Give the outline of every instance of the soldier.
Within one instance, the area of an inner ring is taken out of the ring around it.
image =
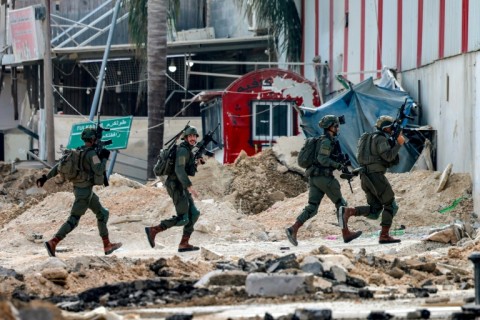
[[[204,164],[202,157],[196,161],[192,150],[196,143],[199,136],[196,128],[191,126],[186,129],[182,138],[183,142],[178,147],[176,152],[175,169],[173,173],[168,175],[165,182],[165,186],[169,195],[172,199],[176,210],[176,216],[161,221],[157,226],[149,227],[145,227],[145,230],[149,244],[153,248],[155,245],[155,237],[158,233],[166,230],[174,226],[183,227],[183,234],[178,248],[178,252],[183,252],[199,250],[199,247],[188,244],[190,237],[194,230],[194,226],[200,215],[199,211],[196,207],[193,200],[192,195],[197,199],[198,193],[193,189],[192,184],[188,176],[194,176],[198,163]]]
[[[388,168],[398,163],[399,160],[398,153],[405,140],[401,133],[396,140],[392,142],[388,140],[392,133],[392,125],[395,120],[389,116],[381,116],[377,119],[376,126],[377,131],[371,134],[371,140],[364,140],[370,142],[361,143],[362,138],[360,138],[357,152],[358,156],[359,165],[363,168],[360,172],[361,186],[366,195],[368,206],[358,206],[353,208],[341,207],[339,211],[339,223],[343,225],[347,226],[349,218],[353,216],[364,216],[370,219],[378,219],[382,214],[381,225],[381,232],[379,238],[379,244],[397,243],[401,241],[390,236],[389,231],[391,227],[393,219],[398,210],[394,193],[385,173]],[[365,153],[365,157],[360,155]]]
[[[294,246],[298,246],[297,237],[297,232],[302,225],[317,214],[320,203],[325,194],[335,204],[337,211],[342,206],[346,206],[346,201],[343,199],[339,182],[333,175],[334,169],[340,169],[344,166],[334,159],[337,155],[338,149],[334,148],[339,131],[340,119],[333,115],[325,115],[319,123],[319,127],[324,129],[324,134],[318,139],[316,149],[316,160],[313,166],[306,170],[306,174],[309,178],[309,192],[308,203],[297,218],[295,223],[286,229],[286,234],[288,239]],[[341,229],[344,242],[350,242],[358,237],[363,233],[360,231],[356,232],[352,232],[346,227]]]
[[[73,180],[74,192],[75,199],[68,219],[60,228],[52,239],[44,243],[49,256],[55,256],[56,245],[68,235],[72,231],[77,227],[80,219],[85,213],[90,208],[96,215],[99,234],[103,241],[105,255],[110,254],[122,246],[122,243],[111,243],[109,239],[109,234],[107,226],[109,215],[109,211],[101,205],[99,198],[93,191],[93,174],[103,175],[110,152],[106,149],[102,149],[99,154],[95,151],[96,143],[96,130],[92,128],[85,128],[81,134],[81,138],[84,142],[84,149],[85,154],[82,158],[83,160],[81,168],[85,174],[80,174],[78,179]],[[43,187],[44,183],[58,174],[58,163],[51,170],[36,181],[38,187]]]

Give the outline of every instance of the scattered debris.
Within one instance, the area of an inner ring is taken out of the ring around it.
[[[88,211],[82,218],[82,222],[57,250],[59,256],[51,259],[47,256],[42,242],[53,235],[70,212],[73,196],[69,182],[52,179],[45,184],[45,193],[27,192],[35,187],[35,179],[46,171],[19,169],[12,173],[7,163],[0,167],[0,248],[2,255],[0,262],[0,295],[13,302],[0,305],[11,313],[22,311],[14,302],[56,304],[63,310],[97,312],[101,316],[103,308],[202,305],[283,302],[349,299],[397,299],[421,297],[439,298],[438,293],[448,290],[466,290],[473,286],[472,266],[467,258],[471,252],[480,250],[480,240],[477,236],[470,178],[468,174],[445,172],[444,187],[438,192],[438,172],[419,170],[403,174],[386,174],[396,193],[399,209],[392,228],[403,241],[394,247],[377,245],[379,221],[354,217],[348,222],[352,229],[364,231],[364,235],[346,247],[341,239],[334,205],[327,198],[323,201],[316,216],[307,222],[298,235],[299,247],[289,247],[283,228],[293,221],[308,202],[307,182],[303,176],[277,160],[272,150],[267,150],[253,157],[240,157],[235,164],[223,166],[210,159],[192,180],[201,197],[196,202],[201,215],[191,241],[202,248],[199,252],[179,255],[176,250],[182,232],[177,227],[157,235],[157,247],[150,248],[145,238],[144,228],[174,214],[174,207],[164,188],[149,184],[144,186],[118,175],[112,175],[109,188],[96,187],[96,192],[110,212],[110,231],[112,240],[125,242],[123,251],[108,257],[102,255],[101,240],[97,233],[95,215]],[[352,181],[354,193],[350,195],[345,181],[339,180],[349,205],[364,205],[366,201],[357,178]],[[329,314],[324,310],[296,310],[298,314],[321,314],[326,320]],[[370,315],[388,318],[388,314],[379,312]],[[421,241],[428,235],[431,241]],[[415,311],[411,318],[422,313]]]

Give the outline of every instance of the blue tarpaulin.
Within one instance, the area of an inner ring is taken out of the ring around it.
[[[364,132],[372,132],[376,130],[374,126],[378,117],[382,115],[388,115],[396,118],[399,109],[404,102],[406,98],[410,98],[408,94],[403,91],[379,87],[374,84],[372,78],[370,78],[354,86],[348,91],[330,100],[315,110],[304,110],[301,116],[302,128],[306,137],[319,136],[323,134],[323,130],[317,125],[323,116],[328,115],[345,116],[345,124],[341,125],[338,138],[343,152],[349,155],[353,166],[357,167],[356,155],[357,141]],[[391,172],[404,172],[409,171],[416,161],[418,154],[413,148],[408,148],[407,144],[400,149],[400,163],[389,170]]]

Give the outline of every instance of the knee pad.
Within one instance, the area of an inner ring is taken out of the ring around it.
[[[305,209],[311,214],[311,213],[315,214],[318,211],[319,203],[308,202],[308,204]]]
[[[100,216],[102,217],[98,220],[103,222],[106,223],[107,223],[109,219],[109,210],[105,208],[102,207]]]
[[[392,216],[395,216],[398,211],[399,208],[395,200],[393,200],[393,202],[389,205],[391,206],[388,206],[391,212]],[[386,207],[387,209],[387,206]]]
[[[192,207],[191,210],[191,221],[192,223],[196,223],[200,215],[200,211],[195,207]]]
[[[371,207],[370,212],[367,217],[368,219],[377,220],[383,212],[384,211],[383,207],[378,209],[372,208]]]
[[[181,215],[176,217],[176,221],[175,226],[184,226],[188,224],[189,222],[188,214],[183,214]]]
[[[78,226],[79,222],[79,217],[72,215],[70,215],[67,221],[68,224],[72,230],[76,228]]]

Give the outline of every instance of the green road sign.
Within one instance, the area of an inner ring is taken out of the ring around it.
[[[106,146],[107,149],[112,150],[123,149],[127,148],[131,125],[133,116],[128,117],[114,118],[102,120],[100,121],[101,127],[105,129],[102,134],[102,141],[112,140],[112,144]],[[85,128],[96,128],[96,122],[85,122],[83,123],[79,123],[72,125],[71,133],[68,141],[67,149],[74,149],[80,146],[84,145],[84,143],[81,139],[81,134]],[[105,130],[110,129],[110,132]]]

